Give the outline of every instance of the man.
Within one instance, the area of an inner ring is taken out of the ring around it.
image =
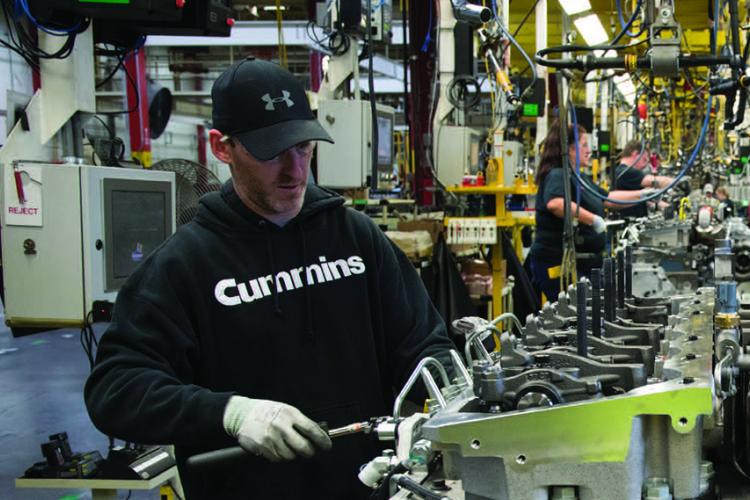
[[[707,206],[712,209],[712,213],[716,211],[719,207],[719,201],[714,195],[714,186],[710,183],[706,183],[701,191],[694,192],[697,199],[695,202],[696,206],[697,204],[696,211],[702,206]]]
[[[638,140],[631,140],[625,146],[622,153],[620,163],[615,170],[615,183],[613,189],[622,190],[640,190],[646,188],[661,189],[670,184],[674,179],[667,176],[659,176],[647,173],[647,168],[650,164],[651,155],[649,149]],[[621,217],[645,217],[648,213],[646,203],[639,203],[630,207],[625,208],[620,211]]]
[[[444,355],[452,348],[442,321],[408,260],[366,216],[343,207],[343,198],[306,182],[315,140],[333,141],[312,115],[302,87],[289,72],[272,63],[250,57],[230,67],[217,80],[212,89],[214,129],[209,132],[213,155],[230,166],[232,178],[219,192],[202,197],[196,219],[182,227],[135,271],[118,295],[112,323],[101,340],[94,369],[85,387],[86,403],[94,424],[106,434],[139,443],[173,443],[188,499],[291,498],[351,499],[366,496],[365,488],[356,481],[359,467],[379,454],[376,443],[363,434],[338,438],[332,443],[318,422],[337,427],[392,413],[393,396],[423,356]],[[186,468],[185,459],[194,454],[238,444],[249,452],[247,460],[209,471]]]

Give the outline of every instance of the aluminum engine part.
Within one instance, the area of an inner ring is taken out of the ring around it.
[[[608,499],[617,500],[641,499],[644,487],[651,478],[667,478],[674,498],[699,497],[708,483],[700,480],[703,467],[701,452],[704,423],[711,426],[713,410],[712,374],[714,290],[706,288],[700,294],[672,300],[673,314],[664,332],[662,377],[619,395],[582,400],[566,404],[555,404],[554,398],[542,390],[515,396],[517,410],[494,413],[483,412],[484,404],[476,397],[461,398],[450,402],[422,424],[422,437],[431,440],[433,449],[442,452],[444,469],[448,480],[460,480],[461,487],[444,493],[451,498],[517,500],[546,500],[562,486],[575,487],[580,500]],[[527,372],[526,383],[539,368],[517,367],[519,375],[510,375],[515,368],[509,366],[504,372],[505,391],[512,390],[512,378]],[[555,356],[576,356],[552,350]],[[548,338],[536,331],[536,339]],[[540,352],[533,352],[535,363]]]

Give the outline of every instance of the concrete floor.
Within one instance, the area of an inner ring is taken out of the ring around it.
[[[88,361],[79,340],[80,329],[63,329],[14,338],[4,324],[4,319],[0,313],[0,500],[90,499],[90,491],[70,489],[53,490],[41,489],[15,489],[14,479],[23,475],[24,471],[35,462],[44,461],[39,445],[47,441],[50,434],[67,432],[73,452],[98,450],[105,457],[109,439],[93,427],[88,417],[83,400],[83,387],[89,371]],[[133,491],[130,500],[160,499],[158,489],[150,491]],[[100,325],[94,328],[99,338],[104,326]],[[117,498],[126,498],[129,491],[120,491]]]

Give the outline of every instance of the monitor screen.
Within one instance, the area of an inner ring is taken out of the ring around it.
[[[389,114],[381,114],[379,113],[377,117],[378,135],[378,144],[377,157],[379,165],[389,165],[393,163],[393,116]]]
[[[472,137],[470,144],[469,159],[469,170],[471,174],[475,174],[479,171],[480,167],[480,152],[479,136],[474,136],[476,137]]]
[[[171,233],[171,188],[168,182],[149,181],[128,179],[104,179],[105,224],[106,272],[106,291],[117,291],[127,278]]]

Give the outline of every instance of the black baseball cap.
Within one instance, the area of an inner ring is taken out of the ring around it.
[[[289,71],[274,63],[250,56],[235,64],[222,73],[212,86],[213,116],[213,127],[226,135],[236,138],[258,160],[267,160],[300,143],[317,140],[334,142],[312,113],[303,86]]]

